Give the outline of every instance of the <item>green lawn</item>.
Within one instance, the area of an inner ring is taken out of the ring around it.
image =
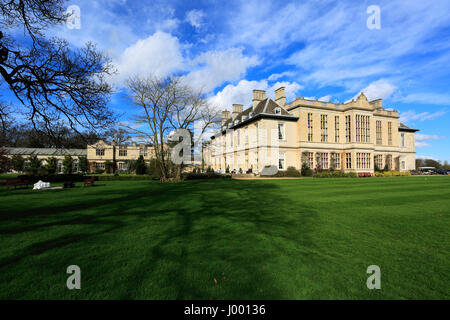
[[[450,299],[450,249],[450,177],[400,177],[396,178],[324,179],[238,181],[234,180],[200,181],[161,184],[154,181],[131,181],[97,182],[97,187],[44,191],[21,190],[13,191],[0,190],[0,299],[305,299]],[[82,276],[82,289],[69,291],[66,287],[66,268],[70,265],[80,265]],[[381,267],[381,290],[368,290],[366,269],[370,264]]]

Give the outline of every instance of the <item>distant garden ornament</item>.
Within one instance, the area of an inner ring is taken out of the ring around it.
[[[38,182],[34,184],[33,190],[38,190],[50,188],[50,182],[44,182],[40,180]]]

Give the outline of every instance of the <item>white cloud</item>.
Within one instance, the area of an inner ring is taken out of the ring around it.
[[[443,115],[447,112],[443,110],[431,113],[426,111],[427,112],[416,113],[416,111],[412,110],[408,110],[408,111],[400,113],[400,121],[405,123],[417,120],[421,121],[430,120],[434,119]]]
[[[118,59],[114,62],[118,69],[119,74],[113,78],[114,82],[120,85],[124,83],[128,77],[135,75],[147,76],[154,75],[159,77],[163,77],[183,68],[183,57],[181,51],[181,47],[178,39],[170,34],[159,31],[145,39],[139,40],[135,43],[127,48]]]
[[[286,77],[290,77],[294,76],[295,73],[291,71],[285,71],[287,72],[277,73],[273,74],[268,77],[268,80],[271,81],[275,81],[281,78]]]
[[[371,77],[397,77],[399,86],[406,80],[414,80],[425,77],[430,74],[429,70],[442,70],[448,65],[450,57],[447,53],[449,45],[446,38],[438,35],[449,25],[448,18],[450,3],[445,0],[438,0],[430,2],[416,1],[405,2],[382,0],[378,1],[382,11],[382,25],[380,30],[369,30],[365,24],[368,17],[366,10],[368,5],[364,2],[333,2],[332,6],[329,1],[299,1],[282,3],[265,1],[247,0],[230,12],[226,20],[230,19],[231,33],[229,39],[225,38],[232,45],[248,45],[257,52],[264,51],[266,57],[296,43],[301,43],[300,49],[290,50],[291,56],[286,59],[277,59],[279,65],[285,63],[292,65],[293,69],[303,82],[308,81],[319,86],[330,85],[354,86],[354,82]],[[412,54],[438,53],[425,64],[417,66],[416,59],[408,59]]]
[[[437,161],[441,161],[437,158],[432,156],[422,155],[416,155],[416,159],[425,159],[423,160],[429,159]]]
[[[172,31],[178,28],[178,26],[180,22],[178,19],[174,18],[169,18],[159,23],[157,23],[156,26],[157,29],[163,31]]]
[[[258,65],[259,61],[256,56],[248,57],[242,53],[242,48],[233,48],[222,51],[210,51],[200,54],[198,57],[191,61],[193,71],[192,71],[184,77],[186,83],[195,88],[200,89],[204,92],[209,92],[218,86],[228,81],[235,81],[244,76],[248,68]]]
[[[283,86],[285,87],[286,101],[289,102],[295,100],[297,96],[296,94],[305,87],[296,82],[289,82],[285,81],[283,82],[278,82],[274,83],[271,87],[267,88],[268,94],[268,96],[274,99],[274,91],[279,88]]]
[[[413,93],[399,99],[401,101],[407,103],[420,103],[424,104],[445,105],[450,105],[450,95],[446,94],[426,93]]]
[[[215,95],[209,98],[210,103],[218,108],[231,110],[232,104],[242,104],[246,107],[250,105],[252,101],[252,89],[258,89],[263,90],[268,87],[267,81],[255,81],[241,80],[237,85],[230,84],[226,86],[219,92]]]
[[[191,10],[186,13],[186,18],[185,18],[188,23],[195,28],[198,29],[202,26],[203,22],[203,18],[205,15],[205,13],[203,11],[199,10]]]
[[[328,95],[321,97],[317,100],[324,102],[328,102],[330,101],[332,96],[331,95]]]
[[[359,92],[358,94],[353,97],[353,100],[357,98],[362,91],[368,99],[370,101],[378,99],[386,99],[390,97],[395,91],[398,88],[387,81],[382,79],[376,81],[371,83],[366,87]]]
[[[248,56],[244,55],[241,48],[232,48],[221,51],[207,51],[200,54],[192,59],[188,59],[182,55],[187,47],[180,44],[179,39],[169,33],[158,31],[145,39],[139,40],[135,43],[127,48],[117,59],[113,61],[117,67],[119,74],[112,77],[113,82],[119,86],[123,85],[128,78],[133,75],[148,76],[152,75],[160,77],[168,76],[178,71],[186,73],[182,78],[187,85],[207,93],[226,82],[239,80],[244,76],[249,68],[258,65],[260,60],[255,56]]]
[[[254,81],[242,80],[235,85],[230,84],[225,87],[215,95],[209,98],[209,102],[213,105],[221,109],[226,109],[231,110],[232,104],[243,104],[246,108],[252,104],[253,93],[253,89],[265,90],[267,98],[268,97],[274,98],[274,91],[283,85],[285,87],[286,97],[287,101],[291,101],[296,98],[296,93],[304,87],[296,82],[277,82],[270,87],[267,80]]]
[[[441,137],[437,135],[431,135],[416,133],[415,135],[415,139],[416,141],[415,146],[418,148],[426,147],[430,145],[430,144],[426,142],[428,141],[443,139],[446,137]]]
[[[428,147],[429,145],[428,143],[424,142],[417,141],[415,144],[415,147],[418,148]]]

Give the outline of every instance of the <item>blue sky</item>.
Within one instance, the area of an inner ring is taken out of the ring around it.
[[[97,42],[99,48],[109,54],[120,74],[112,79],[118,90],[111,100],[112,108],[128,115],[133,113],[133,107],[126,97],[125,82],[130,75],[182,75],[191,86],[202,89],[217,107],[230,109],[232,103],[251,104],[251,89],[267,90],[268,96],[273,95],[274,89],[282,85],[286,86],[288,102],[297,96],[301,96],[336,102],[346,102],[362,91],[371,99],[383,98],[384,107],[399,110],[403,123],[420,130],[416,139],[416,151],[418,156],[450,161],[450,127],[448,123],[450,112],[450,0],[418,1],[316,1],[189,1],[73,0],[67,5],[78,5],[81,10],[81,29],[69,29],[63,26],[51,32],[66,39],[76,46],[81,46],[87,41]],[[368,29],[366,22],[369,16],[366,10],[370,5],[378,5],[381,10],[381,29]]]

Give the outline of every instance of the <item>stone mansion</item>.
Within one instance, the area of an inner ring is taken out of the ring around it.
[[[73,160],[73,173],[78,172],[79,157],[86,157],[89,164],[89,171],[93,172],[97,169],[101,170],[105,170],[107,161],[111,161],[116,160],[118,171],[126,170],[128,161],[137,159],[142,155],[147,164],[154,155],[153,148],[145,144],[138,144],[132,141],[131,145],[123,144],[117,146],[115,142],[109,144],[100,139],[95,144],[87,145],[86,149],[74,149],[36,148],[12,148],[6,147],[4,148],[9,156],[19,155],[25,158],[34,155],[45,164],[49,157],[53,157],[57,159],[57,172],[62,174],[63,168],[63,160],[65,156],[71,156]]]
[[[285,88],[281,87],[275,91],[275,101],[267,97],[265,91],[253,89],[253,102],[251,107],[243,111],[243,105],[234,104],[231,116],[229,111],[222,111],[222,124],[220,130],[213,135],[204,150],[205,163],[216,170],[225,171],[226,169],[259,172],[266,166],[275,165],[282,171],[291,166],[299,170],[304,162],[312,169],[332,169],[348,171],[373,173],[375,168],[405,171],[415,169],[415,133],[419,130],[410,128],[399,122],[398,111],[384,109],[381,99],[369,101],[362,92],[356,100],[341,104],[298,98],[292,102],[286,103]]]

